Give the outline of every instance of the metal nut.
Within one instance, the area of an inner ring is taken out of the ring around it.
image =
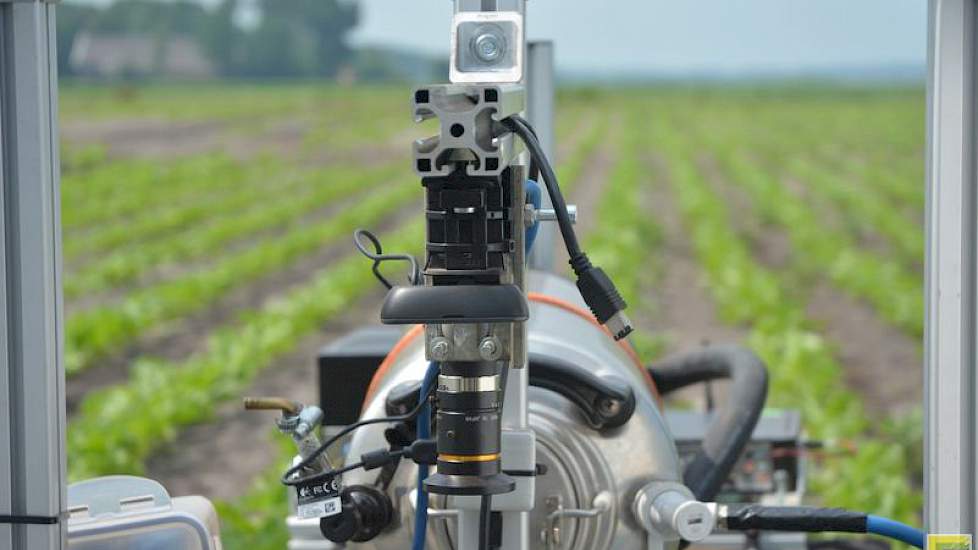
[[[479,349],[480,356],[483,360],[490,361],[498,360],[501,355],[501,346],[497,338],[493,337],[487,337],[481,341]]]
[[[451,350],[451,346],[448,340],[443,337],[436,337],[431,340],[430,347],[430,354],[432,359],[439,361],[447,359]]]

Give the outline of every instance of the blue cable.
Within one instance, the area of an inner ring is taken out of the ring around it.
[[[526,180],[526,194],[529,201],[535,209],[540,210],[542,203],[542,197],[541,190],[537,182],[530,180]],[[525,230],[525,252],[528,257],[531,250],[538,232],[539,226],[539,220]]]
[[[925,540],[925,533],[921,530],[893,520],[873,515],[867,515],[866,531],[870,533],[891,538],[905,543],[918,548],[923,548]]]
[[[416,511],[414,527],[414,535],[412,545],[412,550],[423,550],[425,546],[426,532],[427,528],[428,494],[424,489],[424,482],[429,473],[429,465],[418,464],[418,472],[416,502]],[[431,416],[430,405],[425,403],[422,407],[417,418],[417,425],[416,436],[418,440],[431,438]],[[438,362],[430,362],[425,374],[420,391],[420,398],[425,399],[436,380],[439,370]]]

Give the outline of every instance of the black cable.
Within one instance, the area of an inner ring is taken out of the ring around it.
[[[387,261],[407,261],[410,265],[410,271],[408,278],[411,285],[416,285],[420,283],[421,277],[416,258],[409,254],[384,254],[380,241],[372,232],[359,228],[354,231],[354,242],[357,249],[365,256],[374,261],[372,271],[376,277],[386,288],[391,289],[393,286],[383,275],[380,271],[381,263]],[[365,237],[374,246],[374,252],[369,251],[360,238]]]
[[[481,499],[480,508],[479,535],[479,550],[490,550],[491,519],[491,507],[492,495],[482,495]]]
[[[589,259],[580,246],[556,175],[530,125],[519,116],[513,115],[502,121],[503,125],[521,138],[529,151],[533,161],[539,165],[544,182],[551,198],[561,235],[570,258],[569,262],[577,278],[577,285],[582,297],[598,321],[608,329],[616,340],[621,340],[633,331],[632,323],[624,311],[627,305],[612,281],[602,269],[592,265]]]
[[[297,464],[286,471],[281,478],[281,483],[287,486],[294,486],[308,481],[316,477],[328,474],[336,475],[350,470],[342,469],[297,479],[290,479],[297,473],[311,464],[341,438],[361,427],[381,423],[392,423],[408,421],[414,419],[421,411],[435,389],[433,384],[427,395],[423,396],[416,407],[404,415],[389,417],[384,417],[361,420],[347,426],[328,439],[310,454]]]
[[[740,531],[751,530],[805,532],[846,532],[863,533],[867,532],[867,514],[840,509],[830,508],[796,507],[784,507],[753,505],[730,506],[722,518],[727,529]]]
[[[582,251],[572,224],[565,200],[560,189],[558,180],[554,170],[529,124],[521,117],[516,114],[502,121],[506,128],[520,136],[529,151],[534,163],[538,165],[555,210],[560,231],[573,265],[574,259],[584,255]]]

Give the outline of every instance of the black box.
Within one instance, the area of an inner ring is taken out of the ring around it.
[[[330,426],[351,424],[359,419],[364,397],[373,376],[387,355],[404,334],[403,328],[395,326],[373,325],[360,328],[323,347],[320,351],[318,357],[320,404],[325,413],[325,425]]]

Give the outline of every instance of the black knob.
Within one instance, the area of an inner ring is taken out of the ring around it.
[[[320,529],[325,538],[335,543],[356,542],[366,542],[372,540],[389,525],[393,518],[393,507],[389,497],[378,489],[369,486],[355,485],[344,489],[341,494],[342,512],[336,515],[320,519]]]

